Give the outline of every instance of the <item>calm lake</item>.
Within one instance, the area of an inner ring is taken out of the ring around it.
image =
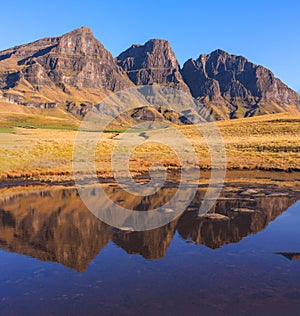
[[[118,230],[102,222],[87,210],[74,188],[69,187],[13,188],[1,190],[0,201],[0,315],[254,315],[299,315],[300,304],[300,192],[284,186],[251,184],[237,185],[228,183],[213,210],[216,215],[196,216],[204,189],[200,187],[190,207],[179,217],[167,225],[150,231],[136,232]],[[117,200],[133,204],[136,209],[141,210],[165,200],[175,188],[164,188],[154,200],[127,200],[116,186],[107,186]]]

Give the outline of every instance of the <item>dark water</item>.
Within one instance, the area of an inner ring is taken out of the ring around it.
[[[144,232],[122,232],[103,223],[86,210],[74,189],[46,189],[39,191],[12,193],[8,190],[1,194],[0,207],[0,315],[189,315],[298,315],[300,311],[300,246],[300,208],[299,193],[272,185],[267,187],[250,185],[238,187],[228,185],[213,211],[220,216],[195,217],[197,208],[203,195],[201,189],[192,204],[182,216],[164,227]],[[173,193],[171,189],[164,189],[154,203]],[[120,199],[120,191],[112,188],[116,198]],[[135,204],[144,205],[145,201],[128,201]]]

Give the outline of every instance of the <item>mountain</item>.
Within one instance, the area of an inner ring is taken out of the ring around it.
[[[116,63],[110,52],[109,53],[98,40],[94,38],[92,31],[87,27],[82,27],[62,36],[42,39],[32,43],[11,48],[0,53],[0,87],[3,93],[3,97],[13,102],[29,105],[38,105],[44,103],[49,106],[51,102],[63,104],[68,100],[75,102],[90,102],[95,103],[99,102],[105,93],[112,91],[118,91],[133,85],[126,75]]]
[[[122,53],[115,59],[94,36],[91,30],[87,27],[82,27],[61,36],[46,38],[27,44],[14,47],[0,52],[0,101],[8,102],[43,108],[59,107],[70,112],[83,116],[92,106],[99,104],[102,99],[113,92],[140,85],[162,85],[186,92],[187,99],[183,102],[188,106],[193,96],[208,109],[213,118],[220,119],[236,118],[289,111],[300,111],[300,96],[275,77],[271,71],[263,67],[249,62],[245,57],[232,55],[222,50],[217,50],[207,55],[202,54],[197,60],[189,59],[181,69],[169,42],[165,40],[153,39],[142,45],[133,45]],[[178,119],[174,113],[169,120],[175,123],[185,123],[189,121],[182,118]],[[142,96],[134,96],[135,100],[128,100],[139,107],[145,103],[140,101]],[[161,99],[165,95],[159,95],[156,99]],[[193,112],[190,117],[198,115]],[[169,113],[162,115],[166,118]],[[158,109],[160,113],[165,109]]]
[[[193,97],[199,99],[203,103],[212,107],[221,118],[235,118],[297,110],[300,111],[300,96],[274,76],[271,71],[259,65],[256,65],[248,61],[245,57],[232,55],[222,50],[217,50],[207,55],[203,54],[196,60],[190,59],[185,62],[182,71],[183,78],[189,87]]]
[[[135,85],[144,85],[157,84],[164,85],[181,90],[189,94],[189,89],[183,80],[182,76],[181,76],[179,64],[173,51],[172,50],[169,42],[165,40],[151,39],[143,45],[135,44],[118,56],[117,59],[118,65],[122,67],[126,72],[128,76]]]

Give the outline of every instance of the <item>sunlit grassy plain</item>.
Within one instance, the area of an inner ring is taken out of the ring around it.
[[[25,177],[31,179],[72,179],[72,163],[73,145],[80,122],[77,118],[71,117],[60,109],[38,110],[15,105],[0,104],[0,179]],[[251,118],[217,122],[225,145],[227,158],[227,169],[268,170],[280,170],[285,171],[300,170],[300,115],[293,113],[282,113]],[[160,162],[170,169],[177,169],[180,163],[173,151],[165,145],[151,142],[137,147],[132,154],[130,162],[130,168],[133,174],[137,175],[148,171],[150,165],[155,162]],[[105,133],[97,148],[96,157],[96,165],[99,175],[105,177],[112,176],[111,167],[111,153],[117,141],[121,139],[124,144],[132,137],[146,137],[140,130],[129,134],[120,133],[123,129]],[[193,145],[197,153],[201,168],[210,169],[210,156],[207,144],[194,126],[181,126],[177,127]],[[158,133],[169,138],[175,137],[171,130],[153,130],[145,134]],[[185,151],[185,146],[181,139],[173,139],[179,149]],[[83,149],[82,154],[83,160],[85,153]],[[88,132],[93,138],[93,133]]]

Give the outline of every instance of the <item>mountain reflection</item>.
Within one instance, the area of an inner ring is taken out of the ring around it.
[[[205,192],[205,188],[200,188],[190,206],[179,218],[164,226],[153,230],[140,232],[126,232],[115,229],[96,218],[84,205],[75,188],[53,188],[32,192],[13,194],[8,190],[1,193],[0,204],[0,247],[5,250],[28,255],[43,261],[55,261],[78,271],[84,271],[101,250],[111,241],[123,249],[129,254],[139,254],[148,259],[158,259],[164,257],[176,231],[183,239],[196,244],[202,244],[212,249],[219,248],[226,244],[237,242],[248,235],[259,232],[297,200],[300,196],[287,189],[283,191],[274,186],[249,188],[227,187],[211,212],[202,218],[197,217],[197,210]],[[164,188],[151,200],[130,200],[126,199],[126,194],[117,187],[108,187],[111,196],[115,196],[115,200],[126,201],[134,209],[145,210],[145,205],[151,208],[164,202],[167,197],[173,196],[175,188]]]

